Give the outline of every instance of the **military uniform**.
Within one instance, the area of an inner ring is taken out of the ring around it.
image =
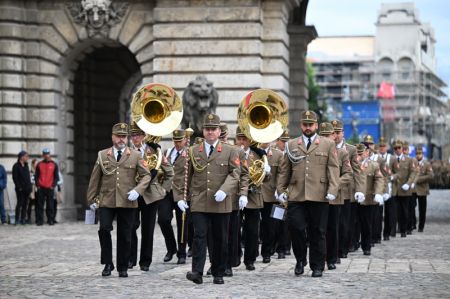
[[[409,201],[412,194],[411,186],[414,181],[415,177],[415,167],[414,162],[411,158],[402,154],[395,157],[394,163],[392,164],[391,169],[393,175],[391,177],[393,185],[392,184],[393,196],[397,202],[398,208],[398,218],[401,236],[406,237],[407,226],[408,222]],[[402,143],[397,141],[393,148],[403,145]],[[390,228],[391,230],[391,236],[394,231],[395,234],[395,226]]]
[[[201,283],[206,257],[206,240],[209,222],[213,232],[213,252],[211,270],[215,283],[223,283],[223,276],[226,265],[227,249],[227,239],[229,216],[232,210],[232,204],[230,196],[237,189],[240,176],[240,164],[239,153],[235,147],[216,140],[215,144],[208,144],[206,141],[192,146],[189,150],[190,162],[189,166],[188,185],[191,212],[194,230],[192,271],[187,273],[187,278],[197,283]],[[204,119],[204,128],[218,128],[220,123],[219,116],[209,113]],[[227,196],[222,200],[222,192]]]
[[[336,148],[333,141],[315,135],[309,137],[304,135],[289,141],[286,146],[286,154],[283,159],[277,186],[278,194],[288,193],[288,222],[292,240],[292,244],[297,263],[295,271],[297,275],[303,274],[303,263],[305,259],[306,245],[306,236],[304,232],[306,228],[310,244],[310,267],[313,271],[312,275],[316,277],[321,276],[324,269],[325,255],[325,236],[327,223],[329,203],[327,198],[335,199],[338,193],[339,185],[339,168]],[[304,111],[301,117],[301,122],[305,124],[317,123],[317,117],[313,111]]]
[[[270,180],[261,185],[261,191],[264,203],[264,206],[261,212],[262,219],[261,224],[261,235],[262,239],[261,254],[264,258],[270,259],[270,257],[276,244],[278,244],[277,252],[278,251],[279,258],[284,257],[287,246],[287,234],[284,234],[281,230],[281,226],[286,222],[270,217],[271,212],[274,205],[278,204],[278,201],[275,196],[277,182],[283,157],[283,153],[277,149],[272,149],[269,147],[266,149],[268,162],[271,168]],[[277,234],[280,230],[281,234]]]
[[[336,268],[335,264],[338,262],[339,234],[339,228],[341,208],[344,203],[344,198],[346,194],[341,194],[342,186],[345,186],[351,182],[353,178],[353,174],[350,163],[348,152],[343,148],[337,149],[339,169],[340,174],[339,179],[339,191],[336,200],[330,202],[328,217],[326,237],[326,247],[327,251],[326,258],[328,269],[332,270]],[[320,135],[325,137],[334,133],[334,126],[330,123],[320,123]]]
[[[139,153],[126,147],[122,151],[117,150],[117,159],[115,156],[115,150],[111,148],[100,151],[92,172],[87,193],[87,200],[92,203],[98,196],[99,204],[99,217],[100,221],[99,236],[101,248],[101,263],[109,266],[109,273],[105,267],[104,273],[109,275],[113,268],[111,232],[114,217],[117,216],[117,268],[120,276],[126,276],[130,256],[131,244],[131,231],[133,226],[135,209],[138,207],[137,201],[131,201],[127,199],[127,193],[132,189],[138,193],[143,194],[148,185],[150,178],[149,171],[145,166],[142,158]],[[113,126],[112,135],[128,135],[128,124],[120,123]],[[137,185],[135,178],[139,174],[140,180]]]
[[[361,246],[365,255],[370,255],[370,251],[372,246],[373,220],[374,215],[378,212],[378,207],[380,204],[373,199],[377,196],[382,200],[382,195],[384,190],[385,182],[378,163],[368,158],[366,158],[362,163],[361,168],[366,177],[366,183],[365,200],[359,204],[358,213],[360,218],[361,228]]]
[[[430,163],[422,157],[421,161],[416,159],[417,170],[416,168],[416,176],[413,191],[417,197],[418,201],[419,209],[419,220],[418,231],[423,232],[424,227],[426,219],[427,197],[429,193],[429,183],[433,178],[433,171]],[[416,153],[423,153],[422,148],[417,148]]]

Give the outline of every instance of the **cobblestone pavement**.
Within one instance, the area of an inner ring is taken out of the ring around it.
[[[190,268],[190,258],[187,265],[179,266],[175,264],[175,259],[168,263],[162,263],[165,250],[160,230],[156,228],[154,259],[149,272],[143,272],[135,268],[129,271],[129,278],[123,279],[118,277],[115,271],[111,277],[103,278],[100,274],[103,267],[99,263],[99,245],[97,235],[97,226],[80,223],[64,223],[53,226],[0,226],[0,297],[34,298],[39,297],[145,297],[173,297],[177,298],[192,297],[309,297],[424,297],[433,298],[450,296],[450,191],[434,191],[429,199],[429,220],[423,233],[414,232],[406,238],[396,238],[375,246],[370,257],[363,256],[361,251],[350,254],[334,271],[325,271],[323,278],[311,278],[309,271],[300,277],[294,277],[293,270],[295,261],[292,255],[283,260],[279,260],[274,257],[270,264],[263,264],[260,257],[255,265],[257,270],[249,273],[242,265],[234,271],[234,277],[225,279],[225,285],[213,285],[211,277],[205,277],[203,285],[196,285],[185,279],[185,274]]]

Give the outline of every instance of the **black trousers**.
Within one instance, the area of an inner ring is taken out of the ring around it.
[[[359,204],[356,202],[351,202],[350,225],[349,234],[350,242],[349,249],[355,249],[359,247],[361,231],[361,227],[359,219],[358,208]]]
[[[372,243],[374,243],[378,240],[381,240],[382,223],[383,211],[383,206],[375,205],[374,208],[373,216],[372,229]]]
[[[184,230],[183,237],[182,239],[183,223],[182,218],[183,213],[175,203],[175,208],[177,228],[177,242],[178,246],[177,255],[178,258],[186,258],[187,254],[186,250],[186,246],[189,242],[189,239],[193,239],[192,238],[193,231],[189,229],[191,226],[189,224],[191,220],[190,210],[188,208],[186,211],[184,225]],[[169,196],[173,199],[172,191],[171,191]]]
[[[227,243],[229,219],[230,215],[229,213],[212,213],[193,212],[191,213],[194,229],[194,231],[192,265],[192,271],[203,274],[206,258],[207,237],[208,225],[210,222],[213,235],[213,246],[211,264],[211,272],[214,277],[223,277],[226,266],[228,243]]]
[[[408,218],[407,231],[411,231],[410,232],[416,227],[416,220],[415,209],[417,205],[417,194],[414,193],[410,198],[409,200],[408,211]]]
[[[136,209],[128,208],[107,208],[103,207],[99,209],[99,213],[100,227],[98,232],[101,249],[101,264],[113,264],[112,255],[112,245],[111,232],[113,229],[113,223],[114,217],[117,217],[117,271],[127,271],[128,267],[128,261],[130,260],[131,244],[131,233],[136,215]]]
[[[251,264],[255,262],[258,254],[259,244],[259,235],[260,213],[260,209],[252,209],[244,208],[243,212],[245,220],[244,223],[243,230],[245,234],[244,247],[245,247],[244,256],[244,264]]]
[[[291,239],[289,233],[289,229],[288,222],[286,221],[281,221],[278,226],[277,232],[276,235],[276,252],[281,253],[285,253],[291,250]]]
[[[31,219],[32,207],[34,206],[36,210],[37,196],[37,195],[35,192],[35,196],[34,199],[30,199],[28,203],[27,212],[27,222],[28,220],[31,224]]]
[[[372,234],[373,217],[374,215],[377,210],[378,206],[372,205],[359,205],[358,207],[358,211],[361,227],[361,246],[364,251],[370,251],[371,247]]]
[[[422,230],[424,229],[426,219],[427,201],[427,196],[418,196],[419,217],[419,224],[418,228]]]
[[[173,254],[177,253],[177,244],[171,222],[173,217],[174,204],[173,199],[174,198],[169,196],[171,195],[167,195],[163,200],[158,201],[158,223],[165,240],[165,244],[168,252]]]
[[[274,203],[264,202],[264,206],[261,210],[261,236],[262,240],[261,253],[262,257],[271,257],[274,247],[276,243],[280,244],[277,234],[280,230],[280,226],[285,222],[280,220],[270,217],[271,212],[274,205],[277,205]],[[281,246],[278,247],[281,249]]]
[[[406,233],[408,227],[409,215],[409,210],[410,196],[397,196],[396,198],[398,206],[398,213],[399,217],[398,221],[399,223],[400,233]]]
[[[19,221],[24,222],[26,218],[28,202],[29,200],[29,193],[30,192],[21,190],[22,191],[16,190],[17,202],[15,211],[16,219],[16,223]]]
[[[336,264],[338,256],[339,240],[339,222],[340,217],[341,205],[330,205],[328,213],[327,230],[326,235],[326,250],[327,248],[326,256],[326,260],[328,264]]]
[[[131,244],[130,261],[134,267],[137,263],[138,241],[137,234],[137,230],[141,224],[141,246],[139,264],[141,266],[150,266],[152,262],[153,244],[154,231],[156,222],[156,215],[158,208],[158,201],[147,205],[141,196],[140,196],[138,200],[139,204],[139,209],[135,209],[134,221],[131,236]]]
[[[383,236],[386,237],[390,236],[394,237],[396,236],[397,216],[397,201],[396,197],[392,197],[385,202],[384,215],[384,223]]]
[[[241,249],[240,245],[241,239],[241,219],[239,210],[235,210],[231,212],[230,216],[228,232],[228,256],[226,266],[227,269],[231,269],[233,267],[238,267],[241,262],[240,257],[241,259]]]
[[[38,224],[42,224],[43,222],[43,215],[44,205],[45,203],[46,210],[47,222],[49,223],[53,223],[54,221],[54,189],[39,188],[37,192],[37,200],[35,209],[36,213],[36,223]]]
[[[307,231],[310,247],[309,260],[310,268],[313,270],[324,270],[326,249],[325,238],[328,217],[329,203],[327,202],[320,202],[307,201],[303,202],[289,202],[288,209],[288,221],[291,239],[292,239],[292,247],[298,264],[306,259],[306,239],[305,228]]]
[[[339,256],[344,254],[344,255],[348,254],[349,243],[350,219],[351,208],[350,199],[346,199],[348,200],[344,200],[344,204],[341,206],[341,210],[339,220],[339,245],[338,252]]]

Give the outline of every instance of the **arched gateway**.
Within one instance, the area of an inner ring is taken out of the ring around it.
[[[128,121],[129,101],[134,90],[144,82],[164,82],[174,87],[180,94],[190,81],[198,75],[207,75],[219,92],[219,113],[233,132],[236,125],[236,108],[242,97],[250,90],[258,88],[270,88],[282,94],[289,103],[292,123],[297,124],[299,110],[306,108],[306,91],[305,56],[307,44],[317,35],[313,27],[304,24],[308,0],[247,0],[225,1],[221,0],[187,1],[162,0],[148,1],[140,0],[130,1],[93,0],[75,1],[0,1],[0,162],[10,171],[19,151],[25,149],[34,157],[39,157],[42,147],[49,147],[61,166],[64,179],[64,202],[59,207],[58,217],[74,220],[84,207],[86,184],[97,150],[110,144],[110,127],[116,121]],[[14,187],[10,179],[8,189],[14,204]],[[295,126],[290,128],[295,135]]]

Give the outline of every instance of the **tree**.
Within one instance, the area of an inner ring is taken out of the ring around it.
[[[311,110],[315,112],[318,116],[319,120],[319,122],[322,122],[327,121],[326,116],[324,114],[327,109],[327,107],[326,103],[324,103],[320,105],[318,101],[318,99],[320,92],[320,86],[317,85],[315,79],[315,72],[311,62],[307,62],[307,66],[308,88],[308,104],[309,110]]]

